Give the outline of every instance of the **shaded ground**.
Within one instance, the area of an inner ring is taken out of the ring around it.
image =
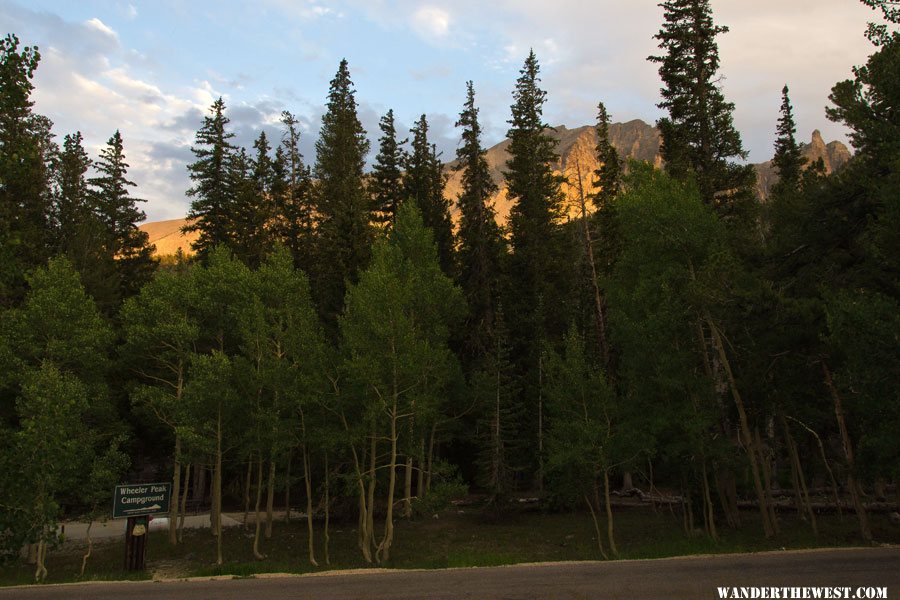
[[[478,510],[456,509],[441,513],[439,517],[397,522],[392,558],[382,567],[407,569],[487,566],[534,562],[596,560],[600,558],[590,517],[585,514],[524,512],[508,515],[498,521],[487,520]],[[325,564],[322,523],[316,523],[316,556],[321,566],[315,567],[308,562],[305,520],[294,517],[290,523],[276,522],[272,540],[261,540],[261,549],[268,557],[262,561],[252,559],[252,528],[233,527],[225,530],[223,540],[225,565],[215,567],[215,541],[208,530],[188,530],[183,545],[169,547],[165,531],[151,531],[148,543],[146,574],[123,574],[124,540],[116,539],[96,545],[84,579],[160,578],[165,579],[192,576],[228,575],[247,576],[266,572],[299,573],[321,572],[331,569],[354,569],[371,567],[363,561],[356,546],[355,522],[331,524],[330,566]],[[772,540],[765,540],[754,514],[746,512],[744,525],[739,531],[722,528],[720,542],[684,536],[678,514],[645,507],[619,510],[615,516],[616,534],[621,558],[653,558],[670,556],[862,545],[854,515],[846,515],[841,522],[836,515],[820,516],[820,537],[813,536],[808,525],[791,514],[781,515],[781,534]],[[66,545],[51,552],[47,562],[50,582],[76,581],[83,549]],[[875,539],[881,544],[900,544],[900,527],[890,523],[886,515],[871,515]],[[0,569],[0,584],[30,583],[33,577],[33,566],[18,565]]]

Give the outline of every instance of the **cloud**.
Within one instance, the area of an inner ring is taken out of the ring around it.
[[[446,37],[449,32],[451,20],[450,15],[446,10],[433,6],[423,6],[414,12],[411,17],[411,26],[418,34],[427,40],[435,38],[440,39]]]
[[[85,24],[86,26],[96,30],[118,41],[118,35],[115,31],[105,24],[98,18],[94,17],[86,21]]]

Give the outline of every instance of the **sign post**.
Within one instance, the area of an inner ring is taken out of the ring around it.
[[[171,483],[132,484],[115,486],[113,508],[113,518],[127,518],[126,531],[126,544],[125,567],[127,571],[143,570],[146,550],[146,542],[149,531],[149,516],[154,514],[165,513],[169,511],[171,499]]]

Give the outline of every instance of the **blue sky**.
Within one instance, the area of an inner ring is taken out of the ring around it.
[[[39,46],[43,58],[35,79],[35,110],[52,118],[58,136],[81,129],[93,157],[117,128],[121,130],[129,163],[149,220],[183,217],[188,205],[186,164],[191,161],[190,145],[204,113],[215,98],[223,95],[239,142],[249,147],[262,127],[277,140],[280,111],[293,111],[304,125],[303,152],[310,163],[329,83],[342,57],[348,59],[364,126],[377,150],[378,118],[392,107],[403,131],[422,113],[427,113],[435,141],[449,161],[454,155],[459,136],[453,125],[464,99],[465,81],[473,79],[488,145],[500,141],[506,131],[512,87],[529,48],[534,48],[542,65],[543,86],[549,94],[544,114],[550,123],[575,127],[593,123],[597,100],[604,100],[616,122],[639,118],[652,123],[659,116],[657,68],[644,59],[658,50],[652,37],[659,29],[662,11],[653,0],[559,0],[434,0],[426,3],[407,0],[257,0],[253,2],[150,0],[0,0],[0,30],[16,33],[23,44]],[[732,30],[719,38],[724,92],[736,105],[735,119],[753,163],[770,159],[782,84],[790,84],[801,140],[808,140],[813,129],[821,129],[826,139],[844,139],[845,131],[823,117],[829,89],[872,51],[862,32],[875,14],[854,0],[712,0],[716,20]]]

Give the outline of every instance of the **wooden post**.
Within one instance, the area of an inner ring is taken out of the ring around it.
[[[149,520],[147,516],[128,517],[126,530],[125,571],[140,571],[144,570],[146,547],[146,541],[148,536]]]

